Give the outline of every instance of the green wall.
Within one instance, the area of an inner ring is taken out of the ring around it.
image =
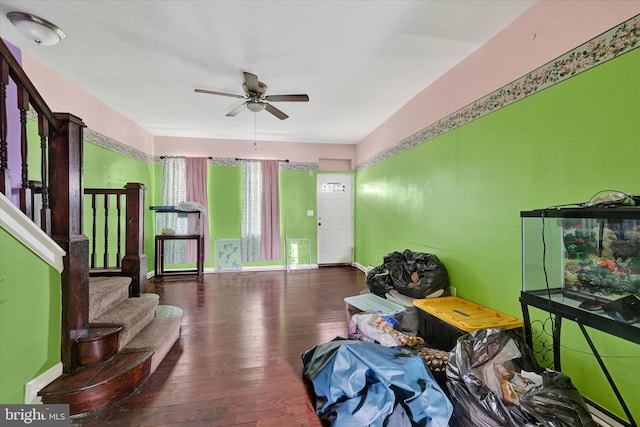
[[[84,146],[83,188],[108,188],[112,189],[121,188],[128,182],[135,182],[144,184],[147,188],[145,195],[145,242],[144,246],[148,261],[148,269],[152,271],[154,260],[154,213],[147,208],[153,204],[156,165],[152,164],[126,156],[85,141]],[[97,250],[101,258],[103,243],[104,211],[102,211],[102,200],[99,198],[99,208],[96,219],[97,237]],[[84,233],[90,240],[90,252],[92,245],[91,238],[92,220],[93,222],[90,198],[84,197]],[[116,217],[115,206],[111,205],[110,210],[110,233],[115,234],[115,222]],[[116,240],[109,239],[109,252],[113,262],[115,262],[116,246]],[[121,250],[124,256],[124,240]],[[125,213],[123,205],[122,210],[123,219]]]
[[[10,404],[24,403],[25,391],[25,384],[60,362],[61,299],[60,274],[0,227],[0,304],[0,403]],[[11,254],[10,260],[6,254]]]
[[[283,170],[280,174],[280,188],[282,193],[281,206],[281,229],[282,233],[286,233],[287,238],[295,239],[304,238],[310,239],[310,264],[317,264],[317,229],[316,220],[317,216],[316,193],[316,183],[317,175],[321,171],[301,171]],[[313,210],[314,215],[310,217],[307,214],[307,210]],[[304,257],[301,257],[300,263],[305,265]]]
[[[617,189],[640,195],[640,48],[626,54],[433,139],[384,162],[360,171],[356,174],[355,229],[356,261],[363,265],[380,265],[385,253],[406,248],[437,254],[447,267],[458,296],[521,318],[518,298],[521,287],[520,211],[588,200],[598,190]],[[581,334],[567,323],[563,343],[563,371],[570,375],[583,394],[619,413],[620,409],[594,358],[580,352],[588,352]],[[636,394],[640,346],[593,332],[594,340],[607,357],[606,361],[636,418],[640,418],[640,403]]]

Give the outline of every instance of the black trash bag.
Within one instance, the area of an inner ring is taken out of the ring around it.
[[[473,332],[460,337],[454,350],[450,353],[447,369],[447,386],[454,409],[450,424],[463,427],[530,426],[561,427],[598,426],[591,417],[585,403],[580,394],[566,375],[539,367],[530,349],[524,342],[519,332],[513,329],[488,329]],[[503,394],[512,392],[507,383],[491,375],[491,372],[519,373],[525,371],[541,376],[541,385],[531,385],[517,398]]]
[[[424,298],[433,293],[439,290],[444,290],[443,295],[449,295],[449,280],[447,271],[444,265],[436,255],[432,254],[413,252],[407,248],[403,253],[395,252],[388,254],[384,257],[384,265],[389,271],[393,286],[397,291],[407,296],[414,298]]]
[[[556,371],[548,370],[542,373],[543,379],[543,385],[533,389],[523,395],[519,400],[522,408],[535,417],[541,425],[566,426],[598,426],[593,420],[580,393],[573,385],[569,377]]]
[[[385,298],[385,294],[394,289],[389,272],[383,265],[372,268],[367,274],[365,278],[367,286],[371,292],[380,297]]]

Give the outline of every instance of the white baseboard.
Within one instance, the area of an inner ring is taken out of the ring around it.
[[[366,267],[361,264],[357,263],[358,262],[353,262],[351,265],[355,267],[365,273],[365,274],[373,267],[371,266]]]
[[[203,271],[204,274],[215,273],[215,274],[226,273],[254,272],[267,271],[284,271],[285,267],[281,265],[272,265],[270,266],[243,266],[242,269],[227,269],[205,268]],[[288,271],[306,270],[317,269],[319,268],[318,264],[302,264],[292,268],[288,269]],[[150,279],[155,276],[155,271],[151,271],[147,273],[147,279]],[[166,272],[187,270],[191,269],[166,269]]]
[[[587,406],[595,422],[601,427],[625,427],[625,425],[619,422],[587,401]]]
[[[63,374],[63,366],[61,362],[58,363],[27,383],[25,387],[25,404],[41,404],[41,397],[37,395],[40,390]]]
[[[299,265],[294,268],[289,268],[288,271],[306,270],[317,269],[319,268],[318,264],[302,264],[300,265]]]

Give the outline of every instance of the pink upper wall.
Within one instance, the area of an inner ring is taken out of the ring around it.
[[[517,79],[620,23],[640,13],[640,0],[590,0],[570,1],[542,0],[486,44],[421,92],[360,142],[357,146],[357,165],[409,136],[499,88]]]
[[[53,112],[70,113],[80,117],[88,128],[94,131],[148,154],[153,154],[153,135],[145,130],[129,119],[109,107],[50,68],[40,62],[27,53],[23,51],[23,68]]]
[[[241,140],[231,140],[196,138],[156,136],[155,141],[155,155],[162,155],[207,156],[229,158],[274,159],[288,159],[293,162],[318,162],[322,159],[344,159],[353,161],[355,157],[355,145],[341,144],[298,143],[271,141],[257,141],[255,147],[253,141]]]

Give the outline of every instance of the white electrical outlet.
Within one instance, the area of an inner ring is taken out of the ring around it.
[[[452,286],[450,286],[450,290],[451,296],[456,296],[456,288]]]
[[[307,215],[308,217],[312,217],[314,215],[314,211],[312,210],[307,210]]]

